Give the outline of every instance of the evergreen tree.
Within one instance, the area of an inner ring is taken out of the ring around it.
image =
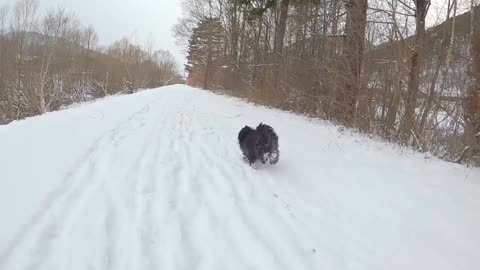
[[[211,76],[214,70],[218,68],[222,58],[222,42],[223,30],[221,22],[218,18],[205,18],[199,23],[197,27],[193,29],[193,33],[189,41],[189,45],[186,69],[189,73],[190,78],[192,78],[194,84],[199,84],[198,80],[201,80],[202,86],[207,89],[211,80]]]

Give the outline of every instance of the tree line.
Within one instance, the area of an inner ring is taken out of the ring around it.
[[[39,0],[20,0],[11,7],[0,6],[0,124],[5,124],[15,120],[57,110],[72,103],[95,99],[120,92],[131,93],[143,88],[151,88],[183,81],[177,70],[177,64],[170,52],[161,50],[154,51],[151,43],[144,46],[137,45],[124,38],[103,49],[98,44],[98,35],[93,26],[83,26],[75,15],[61,7],[48,11],[43,15],[39,14]]]
[[[430,152],[446,160],[480,164],[480,23],[478,2],[474,0],[445,0],[443,13],[431,14],[431,0],[183,0],[184,15],[173,28],[177,41],[186,47],[188,55],[187,71],[189,84],[213,90],[222,90],[255,102],[322,118],[426,152]],[[436,15],[439,22],[427,29],[427,15]]]

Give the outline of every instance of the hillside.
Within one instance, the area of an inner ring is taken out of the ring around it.
[[[371,59],[379,59],[381,58],[386,59],[397,56],[391,53],[401,51],[407,45],[411,46],[416,35],[412,35],[401,41],[389,42],[372,47],[368,53],[368,57]],[[428,48],[432,48],[435,46],[439,46],[444,32],[451,33],[453,18],[451,18],[437,25],[427,29],[427,41],[426,43]],[[470,32],[470,28],[471,12],[469,11],[455,17],[455,37],[461,43],[468,42],[468,36]],[[476,16],[480,13],[480,6],[477,6],[474,11],[476,15],[474,21],[474,25],[480,25],[480,16]],[[431,53],[436,51],[428,50]]]

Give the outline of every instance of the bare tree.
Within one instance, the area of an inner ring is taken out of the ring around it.
[[[156,70],[160,85],[167,85],[174,80],[175,80],[178,75],[178,68],[177,63],[175,59],[172,54],[168,51],[162,50],[157,50],[153,55],[154,60],[158,67],[158,69]]]
[[[144,49],[146,52],[148,57],[151,58],[152,58],[154,51],[155,44],[155,40],[153,34],[151,33],[149,34],[148,34],[145,40],[144,45]]]
[[[2,6],[0,9],[0,124],[5,123],[7,119],[11,117],[11,111],[10,92],[9,94],[5,82],[6,81],[5,74],[7,69],[6,62],[6,43],[7,39],[4,35],[5,33],[6,19],[9,11],[7,6]]]
[[[426,33],[425,25],[425,21],[430,5],[430,0],[415,0],[415,7],[413,9],[415,13],[415,35],[414,42],[410,58],[410,69],[405,102],[405,113],[401,129],[403,142],[408,143],[409,139],[416,130],[416,116],[415,112],[417,101],[417,94],[419,90],[420,82],[420,77],[422,70],[424,58],[424,41]]]
[[[353,123],[359,90],[362,84],[361,79],[360,81],[363,62],[363,57],[365,38],[365,33],[367,18],[367,14],[368,0],[351,0],[347,2],[346,7],[347,16],[345,28],[345,39],[344,56],[346,65],[345,72],[345,79],[344,88],[340,90],[337,96],[337,113],[341,121],[349,125]]]
[[[457,0],[452,0],[452,4],[450,0],[448,2],[446,21],[451,21],[451,29],[443,29],[442,41],[440,43],[437,63],[432,80],[427,98],[425,99],[423,111],[420,121],[418,129],[418,134],[422,134],[424,130],[427,123],[427,120],[430,114],[433,101],[436,93],[437,87],[437,82],[441,69],[442,71],[442,84],[441,89],[445,88],[446,79],[448,75],[448,71],[451,63],[452,56],[454,49],[456,22]],[[453,17],[451,18],[451,13],[453,9]]]
[[[85,47],[87,54],[87,58],[89,55],[90,51],[94,50],[98,42],[98,36],[93,26],[91,25],[84,29],[84,30],[82,34],[83,38],[84,47]]]
[[[280,5],[280,13],[279,17],[278,22],[276,25],[274,51],[277,55],[282,55],[283,48],[286,28],[288,16],[288,12],[290,3],[290,0],[281,0]]]
[[[470,46],[472,57],[470,71],[472,79],[472,82],[464,102],[464,108],[465,112],[464,116],[465,122],[465,147],[457,162],[461,162],[464,160],[470,160],[474,154],[480,152],[480,33],[475,28],[473,15],[475,14],[472,12],[470,24],[470,40],[471,44]],[[472,0],[471,5],[472,11],[475,9],[474,1]]]
[[[13,23],[11,27],[11,32],[13,33],[17,51],[16,54],[18,55],[16,68],[17,72],[17,76],[16,89],[21,92],[22,86],[22,81],[24,60],[26,47],[32,32],[35,27],[36,14],[38,10],[38,0],[21,0],[15,4],[14,9],[14,16]]]
[[[57,97],[58,99],[60,93],[56,93],[54,88],[52,88],[50,93],[47,93],[48,89],[46,89],[50,73],[50,69],[54,59],[54,55],[58,47],[59,43],[63,42],[70,34],[71,28],[72,16],[68,14],[64,8],[59,8],[55,11],[51,11],[46,14],[42,21],[41,28],[41,32],[43,35],[45,42],[39,79],[38,83],[35,88],[35,97],[38,102],[34,102],[34,107],[35,105],[40,113],[44,113],[50,110],[50,105]]]

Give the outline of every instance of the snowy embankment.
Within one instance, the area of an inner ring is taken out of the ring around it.
[[[305,269],[480,269],[480,170],[447,163],[346,131],[341,133],[331,124],[244,103],[238,100],[183,86],[172,86],[127,96],[110,97],[98,102],[13,123],[0,129],[0,269]],[[265,166],[254,170],[243,162],[237,143],[237,132],[246,124],[256,126],[260,121],[275,127],[280,139],[280,161],[275,167]]]

